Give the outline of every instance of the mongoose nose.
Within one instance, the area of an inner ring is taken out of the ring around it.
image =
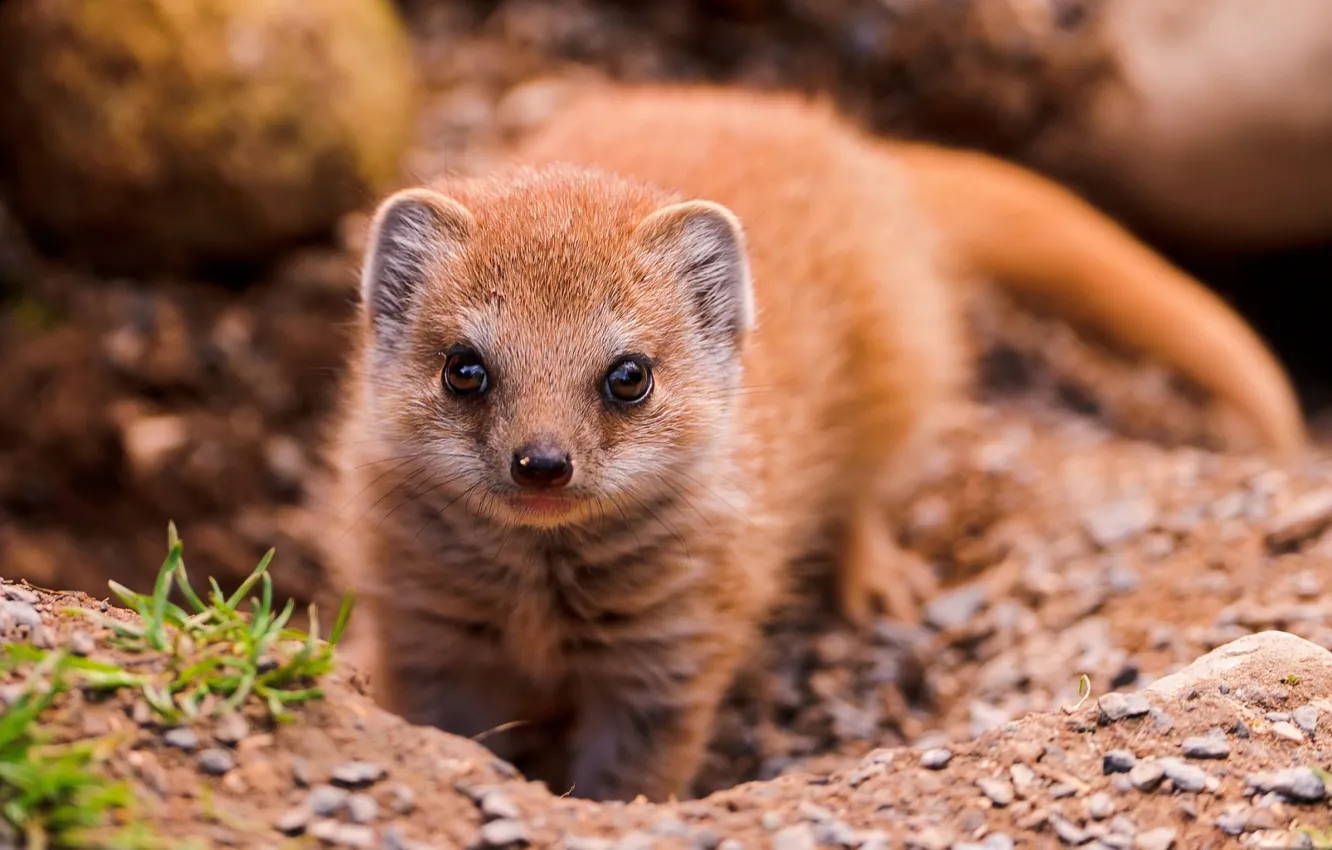
[[[527,445],[514,452],[511,464],[511,477],[518,484],[524,487],[539,489],[553,489],[565,486],[572,478],[573,467],[570,456],[552,445]]]

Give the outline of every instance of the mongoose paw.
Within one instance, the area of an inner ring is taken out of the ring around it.
[[[904,622],[916,622],[920,619],[924,602],[937,592],[938,582],[932,565],[918,554],[902,548],[893,539],[891,525],[876,511],[863,510],[851,528],[847,546],[839,571],[838,603],[842,616],[860,628],[868,627],[877,613]]]

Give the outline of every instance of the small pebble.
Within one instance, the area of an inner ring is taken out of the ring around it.
[[[349,820],[358,824],[371,824],[379,818],[379,806],[376,800],[368,794],[362,793],[353,793],[347,798],[346,807]]]
[[[1112,833],[1131,837],[1136,834],[1137,830],[1136,824],[1126,816],[1118,815],[1113,818],[1110,822],[1110,828]]]
[[[1248,811],[1243,807],[1232,807],[1222,812],[1215,820],[1216,827],[1224,834],[1231,837],[1241,836],[1246,830],[1249,822]]]
[[[817,822],[830,821],[835,819],[835,815],[827,808],[808,801],[802,801],[797,808],[797,813],[799,817],[806,821]]]
[[[689,835],[690,830],[687,824],[678,818],[668,817],[654,823],[649,830],[653,835],[670,838],[680,838]]]
[[[761,824],[764,829],[771,832],[781,829],[782,825],[782,821],[781,817],[777,812],[764,812],[761,818]]]
[[[1157,761],[1143,761],[1134,766],[1129,772],[1128,777],[1133,786],[1144,793],[1151,793],[1161,784],[1165,776],[1164,768]]]
[[[214,726],[213,736],[216,741],[228,746],[235,747],[249,735],[249,724],[243,716],[235,712],[229,712],[218,719]]]
[[[1145,696],[1139,693],[1126,694],[1121,692],[1112,692],[1104,695],[1098,699],[1098,706],[1102,723],[1114,723],[1125,719],[1147,715],[1151,710],[1152,706]]]
[[[517,819],[522,815],[517,806],[504,791],[496,789],[485,792],[480,799],[480,810],[487,820],[510,819]]]
[[[295,836],[304,833],[310,821],[312,812],[307,808],[300,805],[284,812],[275,822],[275,828],[284,835]]]
[[[374,831],[369,827],[359,825],[345,824],[330,820],[318,820],[311,823],[306,830],[308,834],[322,842],[337,847],[358,848],[370,848],[374,846]]]
[[[1306,739],[1305,734],[1296,726],[1289,722],[1282,721],[1271,724],[1270,730],[1274,736],[1284,740],[1297,743],[1303,743]]]
[[[586,837],[574,835],[566,835],[563,840],[564,850],[613,850],[615,844],[607,839],[592,837]]]
[[[614,850],[651,850],[655,845],[655,841],[651,836],[641,832],[633,831],[623,836],[614,846]]]
[[[726,838],[717,846],[717,850],[745,850],[743,843],[733,838]]]
[[[92,654],[96,650],[95,642],[91,636],[82,632],[73,632],[68,639],[68,647],[71,653],[77,656],[86,657]]]
[[[1128,498],[1102,504],[1085,511],[1083,518],[1084,528],[1095,543],[1103,549],[1110,549],[1135,537],[1150,528],[1156,522],[1157,508],[1152,498],[1142,497]]]
[[[1213,729],[1204,735],[1185,738],[1181,745],[1182,752],[1187,758],[1202,759],[1224,759],[1229,757],[1231,749],[1229,743],[1221,729]]]
[[[1320,712],[1317,707],[1307,705],[1295,710],[1292,714],[1292,718],[1297,726],[1311,738],[1316,734],[1317,726]]]
[[[1135,836],[1133,845],[1136,850],[1171,850],[1174,846],[1176,840],[1177,832],[1173,827],[1161,827],[1142,832]]]
[[[1115,811],[1115,805],[1113,799],[1107,794],[1103,792],[1097,792],[1088,797],[1086,804],[1088,816],[1097,821],[1105,820],[1113,815]]]
[[[511,819],[501,819],[492,821],[482,826],[480,832],[480,837],[483,844],[490,847],[507,847],[520,844],[525,844],[528,840],[528,833],[526,825],[520,821]]]
[[[199,769],[207,775],[220,776],[227,774],[235,767],[235,758],[229,751],[213,748],[209,748],[200,752],[197,758]]]
[[[988,589],[979,584],[961,587],[941,594],[928,603],[924,611],[925,622],[934,629],[943,630],[959,628],[972,621],[985,605],[989,597]]]
[[[1087,843],[1091,837],[1084,829],[1061,817],[1051,817],[1050,823],[1059,839],[1065,844],[1076,846]]]
[[[1011,783],[995,778],[980,778],[975,782],[983,795],[987,798],[997,807],[1002,808],[1012,803],[1015,797],[1015,791]]]
[[[1274,792],[1293,802],[1302,803],[1318,803],[1328,798],[1328,790],[1325,782],[1309,767],[1287,768],[1273,773],[1262,773],[1249,776],[1246,780],[1249,785],[1265,793]]]
[[[801,824],[780,829],[772,837],[772,850],[815,850],[818,846],[811,828],[806,824]]]
[[[1196,793],[1202,791],[1206,787],[1207,774],[1199,767],[1174,758],[1163,758],[1158,761],[1165,775],[1173,784],[1176,789],[1185,792]]]
[[[1137,761],[1134,754],[1126,750],[1110,750],[1103,755],[1102,766],[1103,774],[1108,775],[1118,773],[1126,773],[1132,770]]]
[[[188,752],[193,752],[198,748],[199,742],[197,734],[191,727],[178,727],[167,730],[163,735],[163,741],[170,746]]]
[[[1048,792],[1051,798],[1056,800],[1069,798],[1073,796],[1077,793],[1077,789],[1069,783],[1061,782],[1051,786]]]
[[[334,784],[344,787],[357,789],[371,786],[385,777],[387,772],[383,766],[375,762],[355,761],[335,766],[331,774],[331,780]]]
[[[953,758],[953,754],[950,750],[943,748],[935,748],[927,750],[921,755],[920,762],[923,767],[932,770],[941,770],[947,766]]]
[[[306,803],[317,816],[327,818],[335,817],[340,814],[346,804],[350,794],[347,790],[329,785],[321,785],[311,790],[307,797]]]
[[[404,815],[412,812],[415,806],[415,792],[408,786],[399,784],[392,787],[389,792],[389,805],[394,813]]]
[[[1172,716],[1158,708],[1152,708],[1149,714],[1153,730],[1160,734],[1164,734],[1173,730],[1175,726],[1175,722]]]
[[[722,840],[719,834],[714,830],[710,828],[703,828],[694,833],[692,841],[692,847],[696,850],[718,850]]]
[[[309,788],[312,780],[309,763],[305,759],[297,758],[292,761],[291,766],[292,780],[295,785],[300,788]]]
[[[31,606],[35,606],[40,601],[38,595],[34,592],[26,588],[17,585],[9,584],[4,585],[4,595],[6,599]]]

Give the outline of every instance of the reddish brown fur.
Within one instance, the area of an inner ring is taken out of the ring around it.
[[[885,509],[912,479],[918,453],[964,387],[967,357],[948,283],[935,263],[930,230],[913,211],[896,163],[823,110],[790,98],[719,92],[630,90],[593,98],[571,109],[523,149],[522,158],[538,167],[411,191],[380,206],[367,265],[367,281],[385,275],[382,259],[402,255],[411,293],[401,325],[370,318],[377,308],[395,316],[402,299],[371,300],[337,452],[342,500],[354,524],[329,550],[342,578],[364,599],[355,631],[383,704],[413,720],[472,735],[515,720],[528,723],[486,741],[562,791],[601,798],[684,794],[698,766],[716,707],[784,582],[789,561],[813,547],[825,525],[841,524],[843,608],[863,620],[876,597],[897,613],[909,613],[920,575],[895,547]],[[685,266],[668,264],[699,243],[681,223],[709,222],[705,243],[727,230],[725,209],[677,203],[691,197],[721,203],[743,223],[758,321],[728,337],[687,294]],[[541,435],[573,451],[580,503],[558,519],[531,517],[508,504],[504,467],[512,447]],[[594,390],[606,364],[626,350],[645,352],[656,362],[656,390],[635,413],[607,409]],[[454,398],[440,388],[441,350],[462,338],[482,350],[497,379],[480,401]],[[386,211],[401,199],[429,228],[404,227]],[[566,161],[594,164],[602,170],[552,164]]]

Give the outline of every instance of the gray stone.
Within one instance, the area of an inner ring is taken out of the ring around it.
[[[1093,541],[1103,549],[1110,549],[1130,540],[1153,526],[1157,516],[1157,506],[1150,497],[1138,496],[1101,504],[1085,512],[1083,519],[1084,528]]]
[[[1292,715],[1295,724],[1308,735],[1312,738],[1316,732],[1320,713],[1317,707],[1310,705],[1306,705],[1295,710]]]
[[[988,591],[982,584],[966,585],[944,593],[927,603],[924,613],[925,622],[934,629],[943,630],[959,628],[970,622],[984,608],[989,596]]]
[[[228,712],[217,720],[213,728],[213,736],[216,741],[227,746],[235,747],[249,735],[249,724],[243,716],[236,712]]]
[[[489,847],[508,847],[527,843],[529,839],[526,825],[520,821],[511,819],[502,819],[488,822],[481,827],[480,836],[482,843]]]
[[[347,790],[328,785],[320,785],[311,790],[306,799],[306,803],[315,815],[324,818],[331,818],[340,814],[346,805],[350,794]]]
[[[359,789],[371,786],[385,777],[387,772],[383,766],[375,762],[355,761],[342,764],[333,768],[331,775],[331,780],[334,784],[347,788]]]
[[[200,770],[207,775],[222,776],[234,769],[235,765],[235,757],[228,751],[209,747],[198,754],[197,763]]]
[[[167,745],[186,752],[193,752],[198,748],[199,742],[198,737],[194,730],[189,727],[182,726],[167,730],[163,735],[163,740]]]
[[[1135,755],[1127,750],[1112,750],[1105,753],[1102,760],[1102,772],[1106,775],[1129,772],[1137,762]]]
[[[376,800],[368,794],[362,793],[353,793],[347,798],[346,805],[348,819],[354,823],[361,824],[371,824],[379,818],[379,806]]]
[[[484,792],[481,796],[479,802],[480,810],[487,820],[510,819],[519,819],[522,813],[508,794],[501,790],[494,789]]]
[[[1112,692],[1104,695],[1098,699],[1098,705],[1101,721],[1105,723],[1113,723],[1129,718],[1147,715],[1151,710],[1152,706],[1145,696],[1140,693],[1132,693]]]
[[[801,824],[781,829],[774,833],[772,840],[772,850],[817,850],[817,844],[812,830],[808,824]]]
[[[1206,786],[1207,774],[1200,768],[1179,759],[1171,758],[1163,758],[1158,761],[1165,775],[1172,783],[1177,790],[1194,793],[1201,792]]]
[[[1135,850],[1170,850],[1174,847],[1177,835],[1177,830],[1170,827],[1161,827],[1142,832],[1135,836],[1134,843]]]
[[[989,799],[996,807],[1004,807],[1012,803],[1015,797],[1015,791],[1011,783],[997,778],[981,778],[976,781],[977,786],[985,797]]]
[[[1050,821],[1052,828],[1062,843],[1073,846],[1078,846],[1089,842],[1092,837],[1086,830],[1061,817],[1055,816]]]
[[[1109,795],[1103,792],[1097,792],[1088,797],[1086,804],[1087,815],[1094,820],[1099,821],[1105,820],[1115,814],[1115,803]]]
[[[1326,783],[1309,766],[1285,769],[1270,773],[1260,773],[1246,777],[1247,784],[1263,793],[1276,793],[1288,800],[1299,803],[1315,803],[1325,801],[1329,795]]]
[[[331,820],[316,820],[307,827],[307,834],[326,844],[338,847],[355,848],[359,850],[374,847],[374,831],[369,827],[350,824],[344,824]]]
[[[924,751],[920,758],[920,762],[923,767],[932,770],[942,770],[951,762],[953,755],[950,750],[943,748],[935,748]]]
[[[1150,760],[1140,762],[1129,771],[1128,777],[1134,787],[1143,792],[1150,793],[1157,789],[1165,777],[1165,771],[1161,764],[1156,761]]]
[[[276,829],[285,835],[294,836],[304,833],[311,819],[311,813],[309,809],[303,806],[298,806],[288,810],[278,817],[274,824]]]
[[[1204,735],[1185,738],[1181,745],[1182,752],[1187,758],[1202,759],[1226,759],[1230,754],[1230,745],[1223,731],[1215,728]]]

